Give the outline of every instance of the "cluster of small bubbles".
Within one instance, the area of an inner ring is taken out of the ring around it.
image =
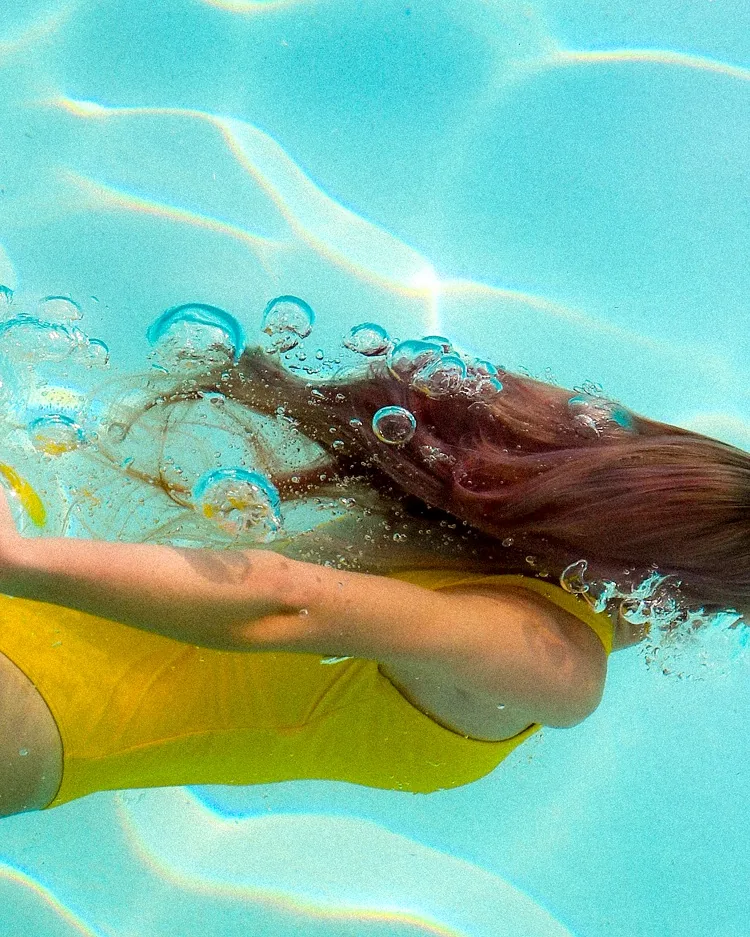
[[[392,347],[392,342],[384,328],[375,323],[365,322],[353,327],[342,341],[343,346],[354,352],[366,356],[378,356],[386,354]]]
[[[498,369],[491,362],[472,358],[467,361],[466,375],[462,383],[461,394],[482,400],[488,400],[503,390],[503,385],[498,376]]]
[[[506,537],[501,541],[502,545],[502,546],[507,548],[512,546],[514,542],[514,538],[510,537]]]
[[[582,394],[591,397],[604,397],[602,384],[588,380],[583,382],[581,386],[574,386],[573,388],[578,394]]]
[[[392,536],[392,540],[396,542],[403,542],[407,540],[407,535],[399,532],[395,532]]]
[[[282,524],[280,495],[270,481],[260,473],[248,471],[242,468],[234,467],[209,471],[200,477],[193,488],[193,497],[196,507],[223,530],[233,536],[249,536],[257,542],[268,542],[280,529]]]
[[[33,446],[39,451],[51,456],[57,456],[78,449],[86,443],[86,438],[82,427],[69,417],[62,414],[52,414],[34,419],[28,425],[27,430]]]
[[[569,399],[568,404],[569,408],[575,412],[572,421],[577,431],[583,435],[595,438],[601,436],[603,432],[613,430],[616,426],[627,432],[632,430],[633,426],[631,417],[625,408],[615,402],[606,399],[602,397],[596,397],[586,394],[579,394]]]
[[[585,582],[587,563],[582,559],[566,568],[560,578],[560,584],[568,591],[582,596],[595,612],[606,612],[614,599],[619,617],[641,629],[642,653],[648,667],[657,666],[662,674],[700,680],[707,670],[717,671],[722,666],[719,659],[724,658],[726,665],[744,653],[750,641],[750,628],[739,628],[743,618],[734,608],[709,613],[703,608],[686,608],[679,592],[680,581],[670,574],[665,575],[654,570],[635,585],[622,589],[614,581],[606,580]]]
[[[35,365],[42,361],[55,362],[67,359],[86,368],[103,368],[109,364],[109,349],[103,341],[90,338],[74,324],[83,315],[79,304],[67,296],[47,296],[37,302],[38,315],[32,315],[25,311],[20,311],[4,321],[0,327],[0,353],[16,365]],[[9,298],[5,307],[7,312],[10,302]]]
[[[419,452],[424,462],[430,465],[436,465],[440,464],[447,465],[453,465],[456,461],[455,457],[434,446],[425,444],[419,447]]]
[[[312,330],[315,318],[312,308],[303,300],[297,297],[289,295],[283,295],[270,301],[265,308],[261,322],[261,330],[271,337],[272,349],[277,352],[286,352],[296,347],[302,339],[306,338]]]
[[[175,370],[186,371],[220,366],[237,360],[245,347],[244,331],[235,318],[219,307],[201,303],[190,303],[172,307],[166,311],[147,329],[147,338],[154,350],[147,356],[154,366],[168,373]]]
[[[204,392],[202,395],[203,399],[207,400],[209,404],[215,407],[222,407],[226,404],[227,400],[226,396],[224,394],[217,392]]]
[[[379,409],[372,418],[372,429],[377,438],[382,442],[392,445],[402,445],[408,443],[413,436],[417,425],[416,419],[411,412],[400,406],[387,406]]]
[[[545,368],[543,372],[538,373],[525,366],[521,365],[517,367],[517,371],[534,380],[558,386],[560,386],[550,367]]]

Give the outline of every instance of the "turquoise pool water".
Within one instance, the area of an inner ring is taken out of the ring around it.
[[[649,4],[467,0],[270,0],[18,0],[0,10],[0,283],[15,292],[7,316],[50,296],[71,296],[82,308],[81,330],[109,346],[111,374],[145,368],[148,327],[165,309],[187,301],[219,305],[253,334],[269,299],[286,293],[304,297],[317,313],[310,351],[336,343],[353,324],[373,319],[400,336],[440,331],[489,358],[572,387],[590,379],[637,411],[750,448],[750,397],[748,390],[750,7],[741,0],[655,0]],[[716,635],[704,647],[666,660],[668,677],[636,648],[612,657],[605,701],[589,720],[571,730],[543,730],[487,778],[464,788],[423,797],[320,782],[245,789],[208,788],[98,794],[47,813],[0,822],[0,936],[182,937],[440,935],[444,937],[746,937],[750,933],[747,717],[750,701],[747,660]],[[32,480],[66,490],[71,470],[5,433],[4,445]],[[96,363],[67,377],[95,383]]]

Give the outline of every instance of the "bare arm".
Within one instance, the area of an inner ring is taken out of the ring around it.
[[[530,721],[556,726],[574,725],[599,705],[607,661],[596,636],[573,616],[515,589],[433,591],[405,582],[306,563],[263,550],[220,551],[60,538],[28,539],[19,537],[5,499],[0,497],[0,591],[77,609],[182,641],[219,649],[247,651],[279,650],[372,659],[393,665],[424,665],[433,679],[454,687],[478,704],[501,703],[528,716]]]
[[[404,582],[321,567],[257,550],[231,554],[205,550],[174,550],[170,547],[104,543],[69,539],[27,540],[13,563],[4,565],[0,586],[5,592],[75,608],[180,640],[219,649],[251,651],[278,650],[375,659],[388,664],[422,664],[434,679],[456,688],[478,704],[494,702],[528,715],[528,721],[561,727],[578,723],[598,706],[607,662],[596,637],[578,631],[586,627],[571,616],[568,622],[509,590],[494,595],[437,593]]]

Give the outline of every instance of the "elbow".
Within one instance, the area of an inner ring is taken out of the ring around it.
[[[606,681],[607,661],[605,651],[600,647],[598,652],[588,655],[576,662],[576,666],[572,666],[563,686],[559,687],[548,713],[540,720],[541,724],[556,728],[570,728],[581,723],[596,711],[602,700]]]

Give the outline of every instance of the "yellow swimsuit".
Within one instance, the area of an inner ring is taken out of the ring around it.
[[[354,659],[324,665],[318,655],[281,652],[224,652],[195,647],[73,610],[28,600],[0,596],[0,650],[32,680],[49,706],[61,733],[64,755],[62,783],[52,807],[99,790],[209,784],[258,784],[297,779],[339,780],[373,787],[423,793],[464,785],[489,773],[517,746],[540,728],[535,724],[509,740],[492,742],[469,739],[443,727],[409,703],[379,670],[376,661]],[[612,644],[612,624],[606,615],[593,613],[585,602],[552,584],[530,577],[412,570],[392,576],[433,590],[464,583],[499,582],[527,587],[576,615],[596,632],[609,654]]]

